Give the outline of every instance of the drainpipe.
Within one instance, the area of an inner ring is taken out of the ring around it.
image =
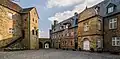
[[[28,31],[29,39],[28,37],[29,41],[29,48],[28,49],[32,48],[31,47],[30,40],[30,11],[28,14]]]

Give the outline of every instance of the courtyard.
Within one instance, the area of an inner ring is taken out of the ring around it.
[[[31,50],[17,51],[12,51],[0,52],[0,59],[120,59],[120,56],[118,55],[114,55],[107,53],[93,53],[89,52],[79,51],[65,50],[61,50],[57,49],[59,50],[53,49],[42,49],[40,50]]]

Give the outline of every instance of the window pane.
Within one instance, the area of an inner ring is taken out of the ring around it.
[[[112,19],[110,19],[109,22],[109,29],[112,29]]]
[[[117,18],[115,18],[114,21],[114,28],[117,28]]]
[[[111,7],[109,8],[108,9],[108,13],[114,12],[113,11],[113,9],[115,8]]]
[[[120,41],[117,41],[116,44],[118,46],[120,46]]]
[[[115,41],[112,41],[112,45],[115,46]]]

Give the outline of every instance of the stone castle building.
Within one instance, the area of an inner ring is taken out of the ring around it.
[[[87,36],[89,34],[93,34],[93,33],[97,34],[97,35],[96,38],[98,41],[97,40],[95,45],[94,43],[93,46],[91,46],[91,43],[90,46],[88,45],[90,44],[86,44],[85,43],[86,47],[83,45],[80,43],[79,42],[79,47],[80,47],[84,46],[83,48],[84,50],[89,50],[91,48],[88,48],[88,47],[93,47],[98,49],[99,50],[100,45],[102,49],[102,51],[115,52],[120,52],[120,37],[119,32],[120,34],[119,28],[120,30],[119,23],[120,23],[119,21],[120,15],[119,17],[120,9],[120,0],[105,0],[101,2],[96,5],[95,5],[90,8],[92,8],[96,11],[92,12],[94,11],[88,11],[90,12],[86,11],[83,11],[85,15],[84,14],[84,18],[83,16],[82,19],[86,19],[85,20],[81,22],[90,22],[88,23],[84,23],[84,25],[82,26],[82,24],[80,24],[78,25],[78,32]],[[102,29],[101,27],[101,29],[103,30],[99,31],[95,28],[99,28],[99,25],[98,27],[97,24],[100,25],[99,23],[97,23],[100,19],[101,21],[100,20],[101,24]],[[94,17],[90,17],[94,15],[94,12],[97,12],[97,14],[101,17],[96,17],[98,16]],[[89,32],[88,30],[85,34],[84,31],[83,32],[80,30],[85,30],[83,29],[86,28],[88,28]],[[93,41],[95,38],[94,36],[93,39],[92,36],[94,35],[90,35],[89,37],[90,39],[91,37]],[[82,16],[80,13],[79,22],[80,23],[81,19],[81,15]],[[94,22],[94,18],[98,18],[96,20],[96,22]],[[99,42],[99,40],[98,39],[100,39],[101,38],[98,38],[97,37],[98,36],[102,38],[101,39]],[[88,43],[93,42],[91,41],[85,41]],[[82,29],[80,27],[79,29],[79,25],[81,27],[83,27]],[[90,15],[88,14],[93,13]],[[94,26],[95,24],[96,24],[96,26]],[[90,26],[92,28],[89,28]],[[79,36],[81,35],[77,35]],[[80,37],[79,39],[81,39]],[[86,48],[84,49],[84,48],[84,47]],[[95,23],[92,23],[93,22]],[[102,31],[102,34],[101,32]],[[101,43],[100,42],[101,41]]]
[[[39,19],[36,8],[34,7],[22,9],[24,8],[22,8],[18,5],[9,0],[0,0],[0,48],[4,48],[13,49],[11,48],[18,49],[38,49],[39,46],[37,45],[39,44],[38,41],[38,19]]]
[[[120,33],[119,29],[120,29],[119,25],[120,23],[119,18],[120,20],[120,0],[105,0],[101,2],[89,8],[87,8],[79,14],[78,21],[78,28],[75,29],[79,32],[77,32],[77,37],[75,37],[79,39],[75,40],[73,37],[74,35],[70,37],[68,33],[72,33],[73,32],[72,25],[74,24],[70,23],[73,21],[69,21],[73,18],[70,18],[58,24],[53,25],[51,30],[50,31],[50,39],[52,39],[52,42],[56,42],[52,44],[54,48],[54,44],[56,48],[65,48],[65,49],[69,48],[73,48],[73,46],[77,46],[77,44],[78,42],[78,49],[83,50],[92,51],[90,50],[99,51],[97,50],[101,51],[118,52],[120,52],[120,36],[119,32]],[[70,43],[73,42],[76,44],[74,44]],[[75,43],[76,41],[77,43]]]

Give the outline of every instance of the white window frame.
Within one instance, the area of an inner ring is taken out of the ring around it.
[[[120,42],[120,37],[112,37],[112,46],[116,46],[120,46],[120,44],[118,45],[117,42]],[[113,44],[114,41],[115,44]]]
[[[88,31],[89,30],[89,26],[88,23],[84,23],[84,31]]]
[[[116,29],[117,27],[117,18],[111,18],[113,19],[109,19],[109,29]]]
[[[107,9],[108,14],[109,13],[112,13],[114,10],[114,6],[110,7]]]

